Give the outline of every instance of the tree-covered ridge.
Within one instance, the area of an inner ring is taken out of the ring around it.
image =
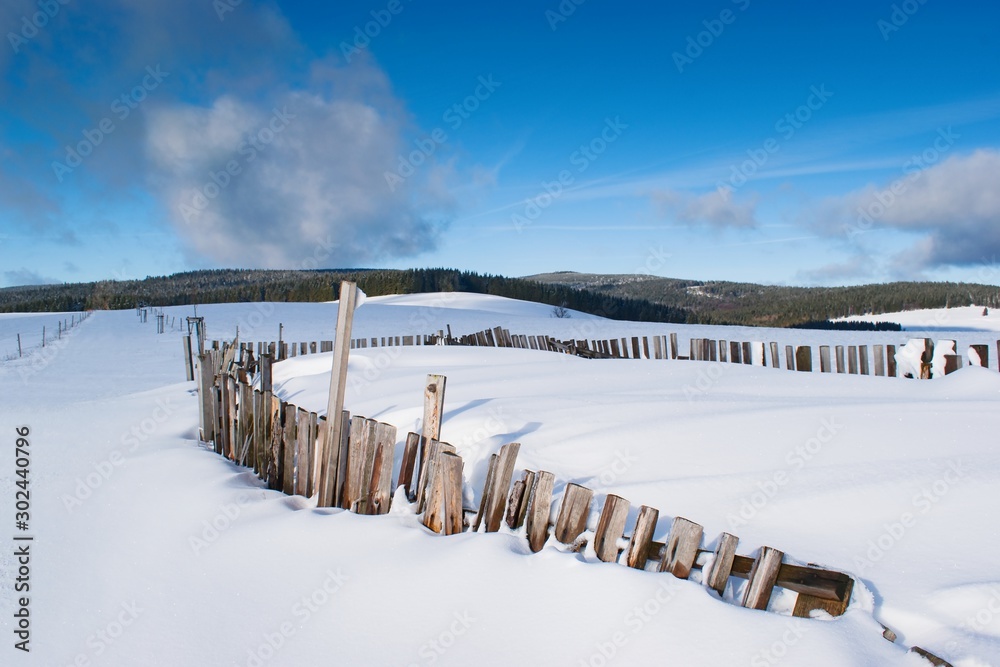
[[[564,307],[616,319],[639,321],[684,322],[689,315],[685,310],[632,298],[519,279],[446,269],[373,270],[365,269],[323,270],[315,271],[219,269],[189,272],[137,280],[0,288],[0,312],[76,311],[92,309],[128,309],[141,305],[158,306],[261,301],[288,302],[309,302],[332,301],[338,297],[340,280],[352,280],[370,296],[416,293],[459,291],[494,295]]]
[[[827,320],[867,313],[877,314],[918,309],[978,305],[992,307],[1000,307],[1000,287],[993,285],[945,282],[900,282],[844,287],[789,287],[719,281],[703,281],[641,276],[559,273],[528,277],[547,283],[582,288],[607,294],[643,299],[689,311],[689,323],[783,326]]]

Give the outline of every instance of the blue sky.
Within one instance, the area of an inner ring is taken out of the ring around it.
[[[252,0],[93,0],[12,0],[0,10],[6,42],[0,50],[0,286],[144,277],[207,267],[313,268],[442,266],[511,275],[563,270],[812,285],[923,279],[1000,283],[1000,7],[992,2],[764,2],[749,0],[680,3],[355,1],[335,3],[256,2]]]

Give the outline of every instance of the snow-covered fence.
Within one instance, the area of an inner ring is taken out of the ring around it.
[[[574,483],[564,483],[554,524],[551,520],[557,478],[552,472],[523,469],[519,480],[514,480],[519,443],[507,443],[490,459],[478,509],[463,507],[464,463],[456,448],[439,438],[446,378],[429,374],[424,390],[425,432],[407,434],[398,471],[394,465],[397,442],[396,426],[344,412],[341,436],[328,441],[325,417],[281,400],[271,392],[270,372],[272,357],[264,349],[255,357],[252,346],[223,344],[198,356],[202,440],[212,444],[217,453],[238,464],[251,467],[269,488],[316,499],[317,505],[371,515],[388,514],[392,502],[408,502],[427,530],[443,535],[506,530],[525,539],[531,552],[540,552],[548,543],[563,551],[582,552],[599,561],[691,580],[713,590],[720,598],[751,609],[767,610],[777,587],[796,593],[792,615],[807,618],[819,613],[837,617],[847,611],[856,581],[848,574],[813,565],[793,562],[780,550],[763,544],[748,555],[737,554],[740,538],[726,532],[706,542],[702,526],[684,517],[674,517],[662,541],[654,540],[660,510],[641,505],[630,533],[626,530],[632,503],[618,495],[608,494],[599,510],[594,491]],[[912,650],[943,666],[949,664],[915,646]],[[896,636],[886,628],[885,637],[893,642]]]

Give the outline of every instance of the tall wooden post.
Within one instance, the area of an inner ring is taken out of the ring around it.
[[[337,451],[339,459],[339,448],[329,446],[335,438],[339,439],[343,431],[343,410],[353,317],[358,297],[358,288],[354,282],[342,281],[338,309],[338,316],[327,410],[327,436],[325,440],[327,451],[317,454],[324,457],[325,463],[322,469],[318,506],[332,507],[334,485],[331,481],[331,472],[335,482],[339,460],[333,460],[326,454]]]
[[[18,335],[17,333],[18,353],[19,359],[22,355],[21,338],[19,333]]]

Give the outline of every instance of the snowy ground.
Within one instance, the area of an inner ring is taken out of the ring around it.
[[[592,556],[562,553],[554,544],[531,556],[521,536],[506,534],[441,537],[428,534],[404,505],[388,517],[361,517],[262,489],[252,475],[198,445],[194,384],[184,382],[179,329],[163,335],[128,311],[97,313],[57,345],[0,366],[7,397],[0,422],[11,452],[0,476],[3,514],[14,528],[14,427],[31,428],[31,654],[12,649],[14,546],[0,554],[0,593],[5,665],[509,665],[638,665],[664,660],[683,665],[929,665],[881,638],[880,621],[900,633],[900,645],[920,645],[963,667],[1000,664],[1000,533],[995,520],[1000,459],[996,447],[1000,397],[994,334],[937,332],[964,345],[990,342],[992,371],[972,367],[931,382],[788,371],[731,364],[628,360],[592,361],[527,350],[419,347],[352,351],[346,408],[397,425],[401,439],[420,417],[423,377],[431,372],[448,375],[443,435],[465,459],[468,503],[478,500],[489,454],[509,440],[523,443],[517,468],[547,469],[558,477],[557,493],[572,480],[604,494],[615,492],[632,502],[660,508],[659,540],[678,514],[703,524],[709,543],[723,530],[738,534],[743,555],[770,544],[796,559],[850,572],[862,583],[847,615],[829,622],[745,610],[717,599],[698,583],[596,562]],[[907,335],[617,323],[581,316],[554,320],[548,307],[470,294],[371,298],[357,313],[355,336],[421,334],[451,325],[456,335],[499,324],[516,332],[592,338],[677,332],[681,339],[703,337],[810,344],[905,343]],[[229,304],[199,307],[211,336],[273,340],[281,321],[288,341],[331,339],[337,304]],[[330,354],[292,359],[275,367],[277,390],[295,404],[322,411],[329,382]],[[0,318],[3,335],[29,322]],[[167,308],[168,316],[190,316],[192,308]],[[787,608],[788,598],[775,597],[775,610]]]
[[[853,316],[845,319],[850,321],[885,322],[894,322],[900,324],[906,332],[924,332],[961,331],[965,332],[978,331],[1000,332],[1000,311],[987,309],[987,315],[983,315],[984,308],[980,306],[964,306],[944,309],[928,309],[886,314]]]

